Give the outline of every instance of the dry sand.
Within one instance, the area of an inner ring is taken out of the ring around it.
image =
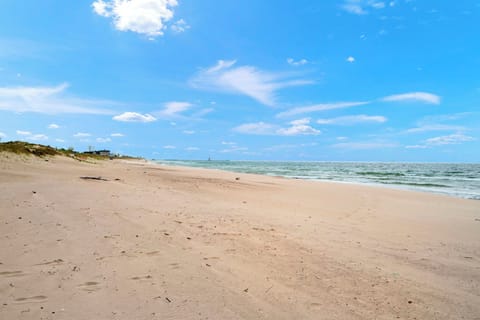
[[[105,161],[93,164],[58,157],[48,160],[4,156],[0,160],[0,319],[439,319],[480,319],[480,202],[429,194],[353,185],[314,182],[205,170],[158,166],[144,162]],[[81,176],[100,176],[108,180],[84,180]]]

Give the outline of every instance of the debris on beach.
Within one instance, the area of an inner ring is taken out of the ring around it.
[[[80,179],[89,180],[95,180],[104,181],[108,181],[108,179],[104,178],[103,178],[100,176],[96,177],[92,176],[81,176]]]

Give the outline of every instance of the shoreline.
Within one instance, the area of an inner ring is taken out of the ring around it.
[[[441,195],[370,186],[327,183],[206,169],[163,165],[146,161],[110,160],[87,163],[59,157],[45,159],[31,158],[26,161],[0,158],[0,235],[0,314],[6,318],[31,319],[43,318],[98,319],[168,318],[173,319],[294,319],[387,319],[399,317],[405,319],[449,319],[453,317],[473,318],[480,313],[480,271],[477,266],[480,259],[480,202]]]
[[[281,177],[287,179],[332,183],[348,184],[368,186],[391,189],[417,192],[440,195],[456,198],[472,200],[480,200],[480,195],[476,194],[467,193],[464,191],[457,192],[445,190],[446,189],[451,188],[446,186],[441,189],[435,189],[435,185],[429,186],[416,185],[415,183],[386,183],[371,181],[350,181],[321,178],[302,176],[279,175],[272,173],[249,173],[272,177]],[[225,168],[220,168],[188,165],[189,160],[148,160],[149,163],[160,165],[191,168],[199,168],[209,170],[215,170],[238,173],[248,173],[243,171]],[[267,162],[278,163],[290,163],[291,161],[286,162],[282,161],[255,161],[247,160],[239,161],[235,160],[234,162],[253,163],[258,162],[269,163]],[[402,164],[404,163],[384,162],[364,162],[370,164]],[[292,163],[323,163],[314,161],[309,162],[298,161]],[[208,163],[206,160],[190,160],[194,162],[203,162]],[[339,163],[362,163],[362,162],[337,162]],[[431,164],[429,163],[407,163],[410,164]],[[324,163],[335,164],[336,162],[329,161]],[[185,162],[185,164],[175,164],[175,162]],[[451,164],[449,163],[432,163],[435,164]],[[464,165],[469,163],[458,163]],[[472,163],[472,165],[477,165],[477,163]],[[223,162],[223,160],[219,160],[219,162]]]

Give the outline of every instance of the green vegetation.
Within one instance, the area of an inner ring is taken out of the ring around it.
[[[20,141],[10,141],[8,142],[0,143],[0,152],[8,152],[21,155],[31,155],[40,157],[53,156],[64,156],[73,158],[80,161],[85,161],[89,159],[105,160],[114,158],[121,159],[139,159],[134,157],[114,155],[107,155],[87,154],[76,151],[71,147],[67,149],[61,148],[56,148],[39,144],[34,144],[26,142]]]

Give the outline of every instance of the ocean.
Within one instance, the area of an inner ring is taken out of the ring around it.
[[[164,164],[224,170],[228,171],[286,177],[287,178],[365,184],[444,194],[457,197],[480,200],[480,164],[452,163],[383,163],[361,162],[297,162],[263,161],[228,161],[156,160],[159,164]]]

